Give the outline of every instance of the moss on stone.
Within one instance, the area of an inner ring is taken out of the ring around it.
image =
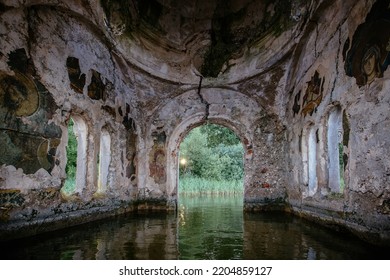
[[[37,192],[37,197],[38,197],[40,201],[44,201],[44,200],[48,201],[52,201],[58,197],[60,189],[54,187],[50,187],[48,188],[36,190]]]
[[[21,191],[20,190],[12,189],[3,189],[1,190],[0,191],[0,205],[4,206],[2,207],[7,207],[11,206],[15,207],[20,207],[25,201],[25,199],[21,193]]]
[[[327,199],[336,200],[344,199],[344,194],[342,193],[336,192],[333,192],[329,193],[326,197]]]

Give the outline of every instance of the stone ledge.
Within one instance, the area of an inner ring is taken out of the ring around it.
[[[369,243],[377,246],[381,246],[390,247],[390,231],[377,230],[373,228],[352,222],[348,217],[348,213],[341,213],[334,211],[333,212],[327,209],[320,210],[322,209],[307,207],[308,206],[303,207],[291,206],[291,212],[296,215],[302,218],[306,219],[324,226],[329,228],[333,230],[344,232],[348,232]]]
[[[99,220],[134,211],[135,209],[134,204],[126,204],[128,205],[98,207],[70,212],[65,213],[44,218],[37,219],[29,222],[27,221],[23,221],[3,223],[0,224],[0,240],[4,241],[26,237],[57,230],[79,225],[94,221]]]

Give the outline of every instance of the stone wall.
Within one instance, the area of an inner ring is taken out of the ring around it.
[[[278,127],[274,126],[277,119],[266,112],[251,98],[235,90],[233,86],[229,88],[215,88],[206,86],[196,89],[190,89],[162,105],[151,120],[148,135],[145,137],[149,154],[141,158],[149,159],[145,164],[145,170],[149,170],[149,176],[144,176],[147,180],[144,185],[160,192],[156,196],[168,196],[169,201],[174,203],[177,198],[178,188],[178,165],[179,145],[189,131],[193,128],[208,122],[223,125],[233,130],[241,140],[245,150],[244,161],[244,170],[245,174],[244,183],[245,198],[248,208],[273,205],[279,208],[284,206],[285,191],[283,180],[279,175],[281,170],[280,165],[284,163],[283,144],[283,131],[278,131]]]
[[[101,40],[94,29],[83,21],[79,15],[51,7],[33,6],[26,8],[8,8],[0,14],[0,28],[2,37],[0,62],[1,92],[0,114],[1,120],[0,195],[1,231],[5,238],[12,238],[80,223],[131,210],[136,196],[136,185],[135,170],[131,170],[136,152],[136,126],[133,120],[136,113],[132,108],[134,102],[128,86],[123,82],[110,52],[110,47]],[[76,182],[76,190],[70,194],[63,193],[63,188],[66,179],[65,168],[67,160],[66,151],[68,140],[68,123],[71,117],[78,126],[79,140],[78,168]],[[98,188],[99,182],[98,161],[102,131],[110,136],[110,153],[106,162],[106,183],[110,186],[102,191]]]
[[[332,226],[346,228],[373,243],[388,242],[390,229],[389,202],[390,193],[389,182],[389,119],[389,79],[390,72],[387,68],[388,63],[389,43],[388,25],[390,21],[388,0],[374,5],[372,1],[355,3],[335,3],[321,11],[315,28],[318,32],[312,32],[303,37],[304,44],[316,45],[311,51],[307,49],[296,55],[290,71],[290,96],[286,113],[287,119],[292,120],[288,125],[289,161],[288,199],[293,211],[301,215]],[[375,77],[371,80],[364,78],[365,52],[373,52],[378,64]],[[340,20],[329,21],[330,14]],[[370,51],[370,46],[376,46],[374,52]]]

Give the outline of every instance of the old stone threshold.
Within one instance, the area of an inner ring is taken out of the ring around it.
[[[134,202],[118,202],[114,205],[109,206],[99,205],[99,202],[91,203],[88,209],[81,207],[78,210],[74,202],[64,203],[61,209],[72,209],[72,212],[60,211],[55,215],[33,219],[31,217],[31,221],[21,220],[15,220],[9,223],[0,222],[0,238],[1,242],[31,237],[88,223],[111,218],[118,216],[132,213],[146,215],[157,212],[162,213],[176,213],[176,206],[177,201],[171,201],[163,199],[145,199]],[[244,199],[243,211],[256,213],[265,212],[282,212],[294,215],[339,232],[351,234],[370,244],[380,246],[390,247],[390,243],[388,238],[381,236],[381,232],[375,232],[348,220],[347,215],[349,214],[311,206],[309,204],[297,206],[289,203],[282,198],[278,199]]]

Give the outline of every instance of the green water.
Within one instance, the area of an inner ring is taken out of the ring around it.
[[[205,196],[203,197],[182,197],[179,199],[178,222],[178,241],[179,245],[180,259],[242,259],[244,250],[243,233],[244,233],[243,200],[241,196]]]
[[[39,259],[43,260],[54,259],[165,259],[265,259],[390,259],[390,253],[384,248],[373,247],[352,236],[334,232],[317,225],[285,213],[243,213],[242,197],[221,196],[223,197],[180,197],[178,213],[167,214],[159,213],[138,215],[134,214],[122,216],[21,240],[0,243],[0,259]]]

